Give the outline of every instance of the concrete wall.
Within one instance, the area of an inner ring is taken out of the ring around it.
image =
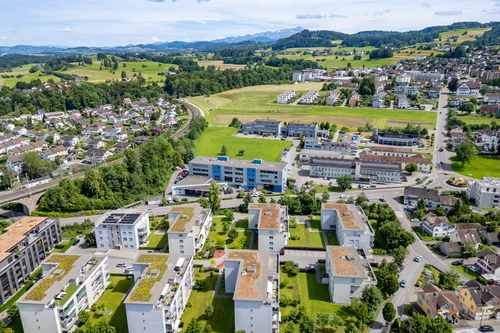
[[[272,332],[272,306],[264,306],[262,302],[256,301],[250,301],[234,300],[235,318],[235,330],[244,330],[248,333],[257,333]]]
[[[126,310],[127,320],[129,332],[165,333],[165,320],[164,311],[161,309],[154,309],[152,304],[135,304],[127,303],[126,306]]]
[[[168,232],[169,253],[172,253],[190,255],[195,256],[195,243],[193,238],[188,236],[188,234],[172,232]]]
[[[239,263],[234,261],[226,261],[225,264],[225,292],[228,293],[234,293],[236,282],[238,275],[238,273]]]
[[[56,333],[62,332],[62,329],[59,320],[57,312],[55,308],[51,309],[44,310],[45,305],[41,304],[29,304],[26,303],[22,304],[18,304],[19,309],[23,328],[25,332]]]

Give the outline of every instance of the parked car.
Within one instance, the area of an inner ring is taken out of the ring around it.
[[[403,288],[407,287],[406,286],[406,282],[407,281],[403,280],[400,282],[400,287]]]
[[[417,218],[413,218],[409,220],[411,221],[410,222],[418,223],[419,221],[419,219]]]
[[[492,326],[488,325],[483,325],[479,327],[479,331],[482,332],[494,332],[494,328]]]
[[[127,267],[127,264],[125,263],[120,263],[116,264],[116,267]]]
[[[75,246],[79,244],[80,240],[81,239],[75,239],[74,243],[73,241],[73,246]]]
[[[475,273],[478,273],[479,271],[476,266],[472,265],[467,266],[468,269]]]
[[[175,203],[179,202],[179,199],[178,198],[173,198],[173,202],[177,202]]]
[[[387,201],[383,198],[378,199],[380,200],[380,201],[385,203]]]
[[[186,202],[189,200],[186,198],[182,198],[181,201]]]
[[[377,186],[375,185],[370,185],[370,188],[377,188]]]
[[[420,262],[422,260],[422,256],[418,256],[414,258],[415,263],[416,262]]]
[[[453,261],[451,264],[451,265],[456,266],[460,266],[464,264],[464,260],[455,260],[457,261]]]

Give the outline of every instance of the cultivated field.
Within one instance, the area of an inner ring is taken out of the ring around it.
[[[421,111],[397,110],[362,108],[296,105],[283,105],[274,103],[279,92],[291,89],[298,91],[304,91],[321,88],[322,83],[305,83],[294,85],[264,86],[248,87],[229,91],[208,97],[202,96],[188,99],[203,109],[210,124],[228,125],[235,116],[241,121],[251,121],[261,118],[267,118],[285,121],[313,121],[318,123],[327,121],[340,127],[356,128],[369,123],[380,128],[384,128],[388,126],[396,126],[403,127],[410,123],[431,129],[435,127],[436,113]]]
[[[215,66],[216,69],[224,70],[227,69],[233,69],[237,70],[242,69],[246,67],[246,65],[230,64],[224,64],[222,60],[201,60],[203,61],[198,61],[199,66],[204,66],[206,67],[211,66]]]
[[[451,30],[446,32],[440,33],[441,41],[442,43],[446,42],[446,39],[454,36],[458,37],[457,43],[461,43],[467,41],[474,41],[477,37],[481,36],[487,31],[491,30],[491,28],[474,28],[470,29],[459,29]],[[467,34],[463,35],[464,32],[467,32]]]
[[[36,64],[23,65],[23,66],[12,69],[12,72],[0,73],[0,85],[6,85],[10,87],[15,86],[17,82],[29,82],[36,79],[40,79],[43,82],[45,82],[52,78],[55,82],[59,82],[61,79],[52,75],[45,75],[39,71],[34,73],[29,73],[29,69]],[[20,74],[24,76],[21,78],[2,78],[1,75],[13,75],[15,76]]]

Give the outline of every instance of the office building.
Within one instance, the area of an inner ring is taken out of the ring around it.
[[[276,252],[249,250],[227,250],[225,260],[225,293],[233,293],[234,309],[235,331],[243,330],[247,333],[259,333],[264,332],[279,333],[280,314],[279,307],[279,254]]]
[[[80,311],[88,311],[105,290],[109,276],[107,256],[89,255],[91,254],[73,255],[61,254],[51,254],[42,264],[43,278],[32,287],[17,303],[24,331],[27,332],[58,333],[70,331],[77,321]]]
[[[389,132],[379,132],[377,127],[373,127],[372,134],[372,140],[378,144],[398,146],[411,146],[418,145],[419,139],[418,134],[401,134]]]
[[[47,257],[49,252],[53,250],[55,245],[62,241],[62,237],[60,225],[58,219],[51,219],[43,217],[36,217],[28,216],[22,218],[16,222],[5,228],[0,236],[0,279],[2,287],[0,293],[0,304],[3,304],[18,291],[29,277],[40,265],[43,260]]]
[[[258,232],[258,246],[259,250],[263,250],[278,251],[288,245],[288,241],[290,236],[288,222],[289,224],[288,207],[275,204],[251,203],[248,208],[249,224],[249,229],[256,229]]]
[[[255,134],[265,136],[280,136],[283,125],[283,122],[275,120],[265,119],[258,119],[252,122],[244,122],[241,124],[241,128],[240,132],[246,134]]]
[[[331,302],[341,304],[349,304],[353,297],[361,297],[362,290],[368,285],[376,285],[377,281],[363,250],[347,246],[327,246],[326,251],[326,271],[328,275],[328,286]]]
[[[170,226],[168,232],[169,253],[173,254],[188,255],[194,256],[203,248],[209,232],[212,221],[211,209],[205,209],[198,205],[194,207],[173,207],[168,215]]]
[[[326,150],[306,149],[302,149],[299,153],[299,161],[303,164],[307,165],[310,164],[311,159],[314,158],[344,158],[349,159],[349,155],[347,158],[341,152],[332,150]]]
[[[282,132],[284,136],[295,137],[304,137],[315,138],[318,134],[318,124],[311,122],[289,122],[288,125],[282,128]]]
[[[120,209],[114,211],[108,212],[101,216],[95,223],[95,235],[98,250],[99,249],[138,250],[140,246],[146,246],[148,237],[150,232],[149,215],[147,212],[142,212],[132,209]]]
[[[172,333],[178,331],[182,314],[187,305],[194,281],[193,260],[192,256],[184,256],[177,254],[141,254],[133,265],[134,271],[134,285],[124,302],[125,304],[128,327],[128,332],[141,332]]]
[[[401,164],[401,169],[405,169],[406,165],[414,162],[417,166],[417,171],[425,173],[430,173],[432,169],[432,160],[426,157],[421,154],[413,154],[407,157],[405,156],[397,156],[386,154],[388,155],[384,156],[365,151],[364,151],[359,154],[360,161],[373,162],[386,163]]]
[[[396,164],[373,162],[363,162],[351,160],[320,157],[314,157],[310,159],[310,176],[329,179],[331,178],[335,179],[341,176],[347,175],[352,176],[355,181],[368,183],[373,182],[398,183],[400,182],[401,172],[401,166]]]
[[[323,203],[321,207],[321,226],[322,230],[328,230],[335,231],[340,246],[353,246],[357,248],[360,248],[367,252],[373,247],[375,233],[369,222],[367,217],[361,207],[350,204],[343,204]]]
[[[475,203],[478,207],[494,208],[498,208],[500,200],[500,178],[485,177],[481,180],[469,180],[468,185],[466,192],[467,198]]]
[[[278,162],[266,162],[260,159],[254,159],[253,161],[245,160],[234,160],[225,156],[220,156],[216,158],[210,157],[198,156],[189,162],[189,175],[209,177],[217,181],[221,181],[227,183],[233,187],[241,187],[245,189],[251,189],[266,190],[276,192],[284,192],[286,184],[286,163]]]

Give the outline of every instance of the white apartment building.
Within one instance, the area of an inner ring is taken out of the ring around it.
[[[258,244],[259,250],[280,251],[283,247],[287,246],[290,236],[288,222],[289,224],[288,207],[275,204],[251,203],[248,208],[249,224],[249,228],[258,230]]]
[[[349,155],[351,151],[351,144],[347,142],[333,142],[329,140],[322,140],[318,138],[306,138],[304,141],[304,149],[313,150],[319,150],[328,151],[339,152],[344,155]]]
[[[326,105],[331,106],[332,106],[337,102],[341,95],[340,90],[336,89],[337,90],[332,90],[326,100]]]
[[[168,216],[170,223],[170,227],[168,231],[168,235],[169,253],[174,254],[189,255],[194,256],[203,248],[209,232],[212,221],[211,209],[205,209],[198,205],[194,207],[173,207],[169,213]]]
[[[457,230],[454,225],[449,222],[446,216],[438,216],[433,213],[427,213],[422,219],[422,229],[429,235],[433,237],[446,237],[450,235]]]
[[[146,246],[148,237],[150,233],[149,214],[146,212],[142,212],[132,209],[121,209],[109,212],[103,215],[94,223],[95,227],[95,236],[98,249],[138,250],[140,246]]]
[[[277,103],[281,104],[285,104],[289,102],[294,96],[295,98],[295,91],[293,90],[288,90],[279,95],[277,99]]]
[[[367,217],[361,207],[350,204],[343,204],[323,203],[321,209],[321,226],[322,230],[335,230],[340,246],[352,246],[363,249],[365,251],[369,251],[373,245],[375,233],[369,222]]]
[[[365,286],[370,285],[376,285],[377,281],[375,275],[370,266],[363,251],[349,246],[327,246],[326,251],[326,271],[329,275],[328,280],[328,286],[330,297],[332,303],[349,304],[353,297],[360,297]]]
[[[411,94],[413,95],[418,93],[419,91],[419,90],[418,86],[412,86],[407,83],[400,83],[394,90],[396,94],[403,94],[408,95],[406,94]]]
[[[279,306],[279,256],[278,252],[261,251],[251,250],[227,250],[225,260],[225,293],[233,293],[235,326],[234,331],[243,330],[247,333],[264,333],[262,332],[279,333],[279,328],[280,315]]]
[[[406,95],[402,94],[396,94],[398,101],[397,107],[400,109],[406,109],[410,108],[410,104],[408,99]]]
[[[192,256],[181,256],[177,254],[141,254],[133,265],[134,271],[134,286],[125,300],[126,313],[129,332],[139,332],[170,333],[177,332],[180,324],[181,317],[188,301],[194,281],[193,260]]]
[[[300,99],[300,103],[308,104],[312,104],[319,96],[319,91],[315,90],[312,90],[307,93]]]
[[[278,162],[266,162],[261,159],[254,159],[253,161],[245,160],[233,160],[225,156],[220,156],[216,158],[210,157],[198,156],[189,162],[189,175],[198,176],[204,176],[219,181],[225,182],[229,184],[233,187],[241,187],[247,189],[251,189],[255,188],[259,190],[265,189],[269,191],[278,192],[284,192],[287,178],[286,163]]]
[[[92,255],[88,254],[72,255],[59,253],[50,255],[42,264],[43,278],[34,285],[17,303],[19,310],[24,332],[56,333],[69,332],[76,323],[80,311],[89,310],[105,290],[109,276],[107,256]]]
[[[476,205],[480,207],[493,208],[498,208],[500,200],[500,178],[485,177],[481,180],[469,180],[468,186],[466,192],[467,198],[475,202]]]

